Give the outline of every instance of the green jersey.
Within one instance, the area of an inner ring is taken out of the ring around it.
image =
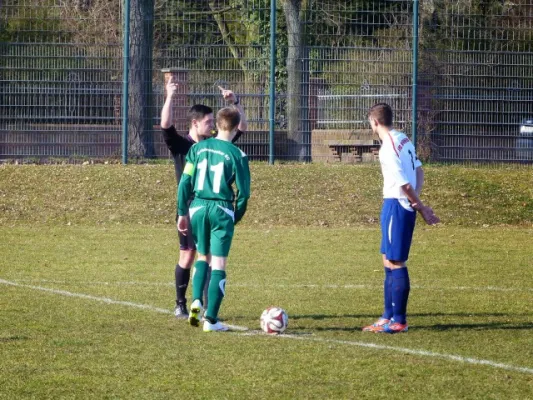
[[[235,224],[239,221],[245,213],[248,200],[250,196],[250,174],[247,155],[232,143],[216,138],[202,141],[192,146],[187,155],[185,167],[178,188],[178,212],[180,216],[188,215],[189,209],[188,200],[192,197],[199,199],[217,201],[232,207],[234,202]],[[233,189],[233,183],[236,188],[236,194]]]

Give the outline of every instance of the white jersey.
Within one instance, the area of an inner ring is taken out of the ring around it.
[[[406,195],[401,187],[409,182],[415,190],[417,186],[416,169],[422,165],[416,155],[414,146],[407,136],[403,133],[395,130],[390,130],[384,139],[379,152],[379,157],[384,181],[383,194],[383,198],[393,198],[398,199],[401,205],[408,210],[412,210]]]

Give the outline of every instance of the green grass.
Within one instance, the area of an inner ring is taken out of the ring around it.
[[[121,224],[174,225],[175,193],[176,186],[173,167],[169,165],[114,165],[0,165],[0,225],[37,224],[116,225]],[[378,165],[269,165],[254,163],[252,167],[252,195],[249,212],[243,222],[243,226],[311,226],[344,227],[358,225],[376,226],[380,209],[381,177]],[[496,170],[462,167],[427,166],[423,199],[434,208],[445,224],[454,226],[511,225],[533,226],[533,168],[515,169],[502,167]]]
[[[238,226],[229,262],[227,294],[220,313],[227,323],[249,328],[248,333],[206,334],[173,318],[173,268],[177,258],[177,240],[173,223],[175,182],[171,165],[119,166],[0,166],[0,293],[0,399],[106,398],[177,399],[413,398],[526,399],[533,393],[533,283],[532,170],[483,170],[455,167],[427,167],[427,201],[446,222],[439,227],[417,227],[409,264],[412,286],[409,308],[409,333],[389,336],[361,333],[360,327],[373,321],[381,311],[383,273],[378,252],[379,172],[376,166],[252,166],[254,196],[242,226]],[[258,333],[260,312],[270,304],[285,307],[290,317],[288,335],[272,337]]]

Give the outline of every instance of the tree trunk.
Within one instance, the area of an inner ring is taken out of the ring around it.
[[[128,147],[129,155],[133,157],[154,157],[154,148],[152,131],[153,129],[151,100],[152,94],[152,51],[154,4],[153,0],[130,0],[131,11],[130,18],[130,59],[129,82],[128,111],[128,130],[129,134]]]
[[[305,158],[305,150],[303,134],[300,128],[301,81],[302,75],[301,65],[302,57],[302,28],[300,22],[300,12],[302,0],[282,0],[283,8],[287,26],[288,36],[287,73],[287,98],[286,109],[288,128],[287,137],[293,144],[293,149],[290,155],[295,156],[302,162]]]

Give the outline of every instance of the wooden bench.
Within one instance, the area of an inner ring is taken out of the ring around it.
[[[312,161],[335,162],[351,163],[362,162],[370,162],[377,161],[378,157],[379,143],[374,138],[371,130],[314,130],[312,133]]]

